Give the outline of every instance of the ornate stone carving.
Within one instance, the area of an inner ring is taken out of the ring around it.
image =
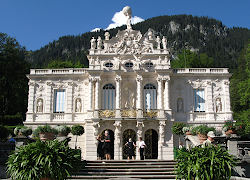
[[[92,50],[96,49],[96,40],[93,36],[90,42],[91,44],[91,48]]]
[[[137,130],[137,135],[138,137],[142,137],[142,133],[143,131],[142,130],[144,126],[144,123],[141,121],[137,121],[137,126],[136,124]]]
[[[226,85],[229,85],[231,83],[228,81],[224,81],[225,86]]]
[[[99,111],[99,116],[102,118],[110,118],[115,117],[115,111],[113,110],[103,110]]]
[[[98,50],[102,49],[102,40],[100,36],[99,36],[97,40],[97,49],[100,49]]]
[[[167,40],[165,36],[164,35],[162,41],[163,49],[167,49]]]
[[[98,131],[100,127],[100,123],[98,122],[93,122],[94,131],[94,135],[97,137],[99,132],[100,131]]]
[[[157,45],[157,49],[161,49],[160,44],[161,44],[161,40],[159,36],[158,35],[156,39]]]
[[[105,40],[108,41],[110,37],[110,33],[109,32],[105,32],[104,37],[105,35]]]
[[[127,22],[126,23],[128,31],[129,30],[133,29],[132,28],[131,24],[132,12],[131,8],[129,6],[125,6],[127,7],[124,7],[122,11],[127,18]]]
[[[37,101],[37,113],[42,113],[43,111],[43,99],[40,99],[40,97]]]
[[[184,107],[183,103],[183,99],[182,98],[178,98],[177,101],[177,112],[183,112],[183,107]]]
[[[221,112],[222,110],[222,105],[221,98],[219,97],[217,97],[215,101],[215,108],[216,112]]]
[[[124,108],[127,109],[134,109],[135,107],[135,95],[134,91],[131,90],[127,87],[126,86],[123,92],[124,93],[123,96],[127,98],[124,98],[125,102],[124,100]]]
[[[75,112],[81,112],[82,108],[82,106],[81,99],[79,98],[77,98],[75,102]]]

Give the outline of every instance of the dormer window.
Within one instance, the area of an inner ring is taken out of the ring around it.
[[[152,62],[147,62],[146,64],[145,62],[145,67],[148,68],[152,68],[154,66]]]
[[[133,63],[131,62],[127,62],[126,64],[125,62],[125,67],[128,68],[132,68],[133,67]]]
[[[106,62],[105,67],[110,68],[114,67],[113,66],[113,63],[109,63],[111,62],[107,63]]]

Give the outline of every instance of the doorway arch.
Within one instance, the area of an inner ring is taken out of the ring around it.
[[[153,129],[148,129],[145,133],[145,143],[147,147],[146,146],[145,153],[145,158],[148,159],[158,159],[158,133]]]
[[[127,148],[125,147],[125,143],[129,141],[129,138],[132,138],[132,140],[135,144],[136,142],[136,133],[135,131],[131,129],[128,129],[124,131],[123,134],[122,144],[123,143],[122,149],[122,153],[123,159],[127,159],[128,155]],[[136,149],[135,151],[135,156],[136,154]]]
[[[114,159],[114,132],[112,130],[108,129],[103,130],[103,132],[102,130],[101,136],[103,140],[105,132],[107,130],[109,132],[111,143],[110,141],[111,145],[110,143],[111,146],[111,150],[110,148],[111,151],[110,154],[111,152],[110,156],[111,154],[111,159]]]

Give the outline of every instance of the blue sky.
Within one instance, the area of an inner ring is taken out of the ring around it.
[[[35,50],[64,35],[78,35],[91,30],[97,27],[105,29],[112,23],[112,19],[115,13],[121,11],[123,7],[127,5],[132,7],[133,16],[137,16],[143,19],[147,19],[153,17],[163,15],[168,15],[189,14],[197,16],[208,16],[220,20],[225,25],[232,28],[233,26],[250,28],[250,0],[165,0],[0,0],[0,32],[4,32],[11,36],[16,38],[19,42],[29,50]]]

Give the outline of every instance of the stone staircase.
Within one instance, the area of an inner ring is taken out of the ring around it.
[[[177,163],[174,161],[160,160],[148,160],[140,161],[126,160],[116,161],[113,160],[109,161],[84,161],[85,164],[85,168],[82,168],[76,175],[69,178],[70,179],[125,179],[175,179],[174,167]]]

